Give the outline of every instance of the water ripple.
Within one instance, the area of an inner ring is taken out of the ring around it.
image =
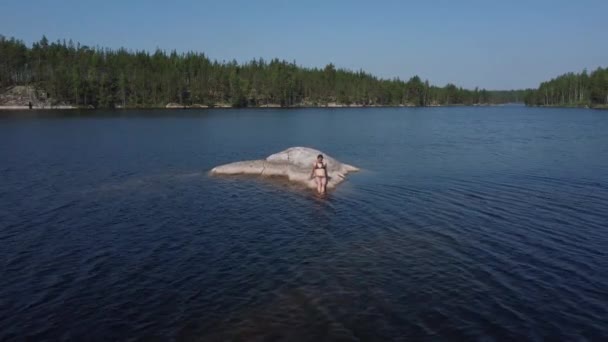
[[[608,340],[608,262],[608,186],[601,171],[608,169],[608,159],[600,146],[607,146],[608,121],[584,111],[563,114],[526,109],[489,109],[443,108],[426,111],[378,110],[379,120],[369,126],[369,112],[356,110],[345,112],[272,111],[261,117],[241,112],[206,112],[200,116],[55,119],[37,128],[39,133],[13,143],[19,127],[31,124],[31,120],[0,121],[0,156],[11,163],[0,168],[3,183],[0,194],[0,340],[481,340]],[[310,138],[364,169],[324,198],[276,179],[207,177],[207,169],[226,160],[255,157],[292,145],[310,144]],[[306,134],[293,129],[309,122],[308,112],[322,121],[340,119],[345,124],[339,134],[322,126]],[[561,120],[571,121],[576,133],[559,124]],[[66,133],[76,127],[85,134],[75,137]],[[104,139],[91,141],[102,132]]]

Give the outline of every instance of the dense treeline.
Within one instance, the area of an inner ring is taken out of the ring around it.
[[[416,76],[407,81],[380,79],[363,71],[352,71],[336,68],[332,63],[321,69],[299,67],[293,62],[257,59],[246,63],[212,61],[202,53],[167,53],[159,49],[153,53],[122,49],[115,50],[90,47],[63,41],[51,43],[44,37],[29,47],[19,40],[0,37],[0,88],[16,85],[31,85],[45,92],[58,103],[98,107],[152,107],[163,106],[168,103],[212,105],[229,105],[237,107],[266,105],[297,106],[327,105],[332,103],[348,105],[410,105],[421,106],[463,104],[484,104],[514,102],[524,99],[522,91],[488,91],[484,89],[467,90],[450,84],[444,87],[433,86]]]
[[[578,106],[599,107],[608,106],[608,68],[598,68],[589,75],[585,69],[581,74],[569,73],[557,77],[549,81],[541,83],[538,89],[530,92],[526,95],[525,102],[527,105],[540,106]]]

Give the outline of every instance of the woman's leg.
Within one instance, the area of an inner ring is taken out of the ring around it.
[[[326,192],[327,180],[328,180],[327,177],[322,177],[321,180],[321,193],[325,193]]]
[[[317,188],[317,192],[320,193],[321,193],[321,181],[320,177],[314,176]]]

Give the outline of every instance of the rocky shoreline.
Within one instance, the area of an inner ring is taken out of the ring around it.
[[[53,100],[48,93],[30,86],[13,86],[0,93],[0,110],[55,110],[78,109],[96,109],[92,106],[75,106],[68,103],[60,103]],[[348,104],[335,102],[319,103],[305,102],[288,106],[283,106],[278,103],[268,103],[255,106],[241,107],[235,107],[228,103],[202,104],[196,104],[186,105],[172,102],[162,106],[129,107],[117,106],[113,109],[205,109],[250,108],[369,108],[392,107],[417,107],[413,104],[387,105],[354,103]],[[465,106],[461,104],[447,105],[431,104],[426,107]],[[497,106],[494,104],[472,104],[472,106]]]
[[[69,104],[57,102],[46,92],[42,90],[34,88],[33,86],[12,86],[0,93],[0,110],[8,110],[51,109],[74,109],[79,108]]]
[[[598,104],[594,105],[525,105],[529,107],[546,108],[569,108],[588,109],[594,109],[603,110],[608,109],[608,104]]]
[[[349,105],[345,104],[325,105],[295,105],[291,106],[269,105],[252,106],[244,107],[236,107],[223,104],[218,105],[178,105],[166,106],[126,107],[118,106],[112,109],[120,110],[137,109],[152,109],[156,110],[169,109],[249,109],[281,109],[314,108],[407,108],[418,107],[413,105],[359,105],[353,104]],[[0,105],[0,110],[60,110],[73,109],[96,110],[91,106],[86,107],[67,105],[55,105],[41,106],[33,105],[31,109],[28,105]],[[455,104],[453,105],[429,105],[425,107],[464,107],[468,105]],[[470,107],[486,107],[502,106],[492,104],[474,104]]]
[[[73,106],[67,105],[47,106],[49,107],[39,106],[32,106],[30,109],[29,105],[24,106],[22,105],[0,105],[0,110],[57,110],[62,109],[60,110],[71,109],[81,109],[81,108]]]

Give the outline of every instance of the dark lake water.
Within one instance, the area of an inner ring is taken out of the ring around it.
[[[576,109],[537,109],[506,105],[499,107],[268,110],[0,112],[0,340],[333,340],[577,340],[607,340],[608,332],[608,112]],[[246,178],[209,177],[206,172],[216,165],[238,160],[262,158],[291,146],[312,146],[362,169],[325,198],[276,182]]]

